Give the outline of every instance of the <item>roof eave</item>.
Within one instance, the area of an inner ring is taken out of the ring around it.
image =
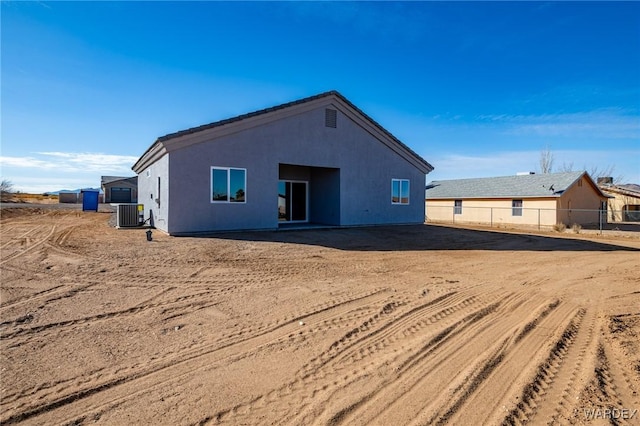
[[[432,171],[434,167],[374,120],[336,91],[329,91],[321,94],[227,119],[169,134],[158,138],[150,148],[139,158],[132,168],[137,174],[141,172],[168,152],[194,144],[203,142],[247,129],[290,114],[298,114],[315,108],[325,103],[327,99],[335,100],[334,105],[338,104],[342,106],[341,111],[360,124],[363,128],[398,154],[423,173],[427,174]]]
[[[166,148],[162,142],[158,139],[149,147],[132,167],[132,170],[137,174],[139,174],[167,153]]]
[[[511,195],[489,196],[437,196],[433,197],[425,196],[426,200],[432,199],[433,200],[452,200],[459,199],[488,200],[511,199],[548,199],[560,198],[563,194],[551,194],[547,195]]]

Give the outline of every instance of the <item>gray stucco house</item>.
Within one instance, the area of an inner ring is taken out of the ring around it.
[[[132,167],[138,175],[138,202],[144,204],[145,216],[153,226],[172,235],[182,235],[231,230],[276,229],[292,224],[313,224],[341,226],[424,223],[424,199],[425,175],[434,169],[431,165],[336,91],[331,91],[292,102],[159,137]]]
[[[101,176],[101,189],[103,190],[105,203],[137,203],[137,177]]]

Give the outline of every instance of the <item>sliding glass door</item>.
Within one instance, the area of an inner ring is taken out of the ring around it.
[[[279,181],[278,186],[278,217],[280,222],[308,222],[308,182],[304,181]]]

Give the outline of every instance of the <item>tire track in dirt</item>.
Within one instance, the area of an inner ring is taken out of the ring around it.
[[[420,385],[421,378],[425,377],[436,370],[442,361],[434,360],[435,368],[425,371],[423,361],[435,355],[447,345],[449,341],[454,339],[468,328],[473,328],[474,324],[481,322],[484,318],[493,313],[504,303],[509,301],[513,295],[508,294],[501,297],[494,296],[490,299],[498,301],[482,307],[458,320],[433,336],[424,344],[416,348],[410,348],[409,352],[416,352],[407,356],[402,352],[393,360],[396,366],[393,370],[394,374],[377,388],[374,394],[367,395],[359,401],[334,415],[330,418],[329,423],[343,422],[346,418],[361,417],[363,411],[370,416],[368,421],[375,422],[386,422],[388,417],[394,417],[394,406],[403,405],[400,400],[417,389]],[[389,388],[394,389],[391,395],[380,396],[382,389],[386,393]],[[359,408],[364,404],[364,408],[360,409],[360,414],[353,415],[354,406]],[[399,412],[405,412],[407,407],[402,407]],[[516,301],[514,307],[520,303]]]
[[[40,402],[34,405],[22,406],[18,410],[4,407],[0,424],[14,424],[41,415],[55,415],[52,411],[64,406],[65,410],[62,415],[71,421],[82,413],[72,414],[73,409],[68,405],[101,393],[99,400],[107,399],[89,410],[98,411],[123,401],[132,399],[154,387],[173,381],[192,374],[196,371],[205,368],[212,368],[230,359],[234,359],[244,352],[253,352],[259,348],[291,335],[298,325],[295,321],[288,321],[251,336],[219,341],[193,350],[189,350],[160,359],[145,366],[133,366],[129,368],[118,368],[126,372],[113,371],[109,375],[103,371],[91,377],[81,384],[81,389],[55,388],[46,389],[45,395],[39,390],[34,394],[23,394],[14,399],[23,399]],[[365,299],[382,297],[387,289],[378,289],[355,297],[349,300],[343,300],[333,305],[322,307],[318,310],[306,312],[301,318],[313,318],[318,321],[336,314],[333,310],[338,309],[349,310],[351,304],[361,302]],[[110,398],[102,393],[113,389],[115,395]],[[132,389],[117,391],[119,386],[128,386]],[[0,405],[5,406],[8,401],[4,400]],[[88,411],[85,405],[81,412]],[[215,355],[215,359],[204,359]]]
[[[83,254],[73,250],[61,245],[57,245],[47,240],[44,245],[47,249],[47,253],[50,251],[57,254],[74,260],[75,261],[89,261],[95,264],[100,264],[100,258],[86,254]]]
[[[445,389],[455,375],[443,374],[443,370],[464,371],[478,355],[465,348],[470,341],[483,340],[484,335],[492,333],[497,326],[508,326],[509,322],[501,318],[524,303],[523,295],[509,293],[500,297],[492,297],[493,303],[486,304],[433,334],[415,353],[407,356],[402,360],[397,360],[394,373],[380,383],[374,391],[363,396],[358,400],[330,416],[328,420],[329,424],[347,423],[356,418],[366,424],[388,424],[396,422],[404,423],[424,410],[424,404],[413,400],[416,394],[429,395],[435,389]],[[443,408],[442,403],[434,403],[422,414],[431,418]],[[498,338],[494,336],[486,341],[501,345],[505,337]],[[435,400],[425,396],[427,401]],[[496,348],[489,350],[496,352]]]
[[[103,313],[99,315],[76,319],[29,328],[22,328],[2,336],[7,339],[22,335],[35,333],[55,327],[63,327],[97,320],[106,319],[121,315],[134,314],[142,310],[164,307],[160,314],[168,314],[165,320],[179,316],[188,312],[190,305],[178,306],[178,302],[186,302],[200,297],[204,300],[191,302],[204,307],[208,304],[203,301],[212,299],[217,300],[232,293],[247,291],[242,286],[238,284],[237,279],[228,281],[234,285],[228,287],[220,286],[221,282],[213,280],[192,280],[184,285],[185,283],[176,281],[176,285],[168,288],[177,288],[177,284],[192,289],[200,287],[206,290],[202,292],[155,303],[141,303],[134,307],[118,311]],[[1,308],[7,308],[11,306],[33,302],[44,297],[48,297],[44,304],[63,298],[69,297],[96,284],[96,283],[79,287],[58,286],[54,289],[49,289],[34,295],[26,296],[6,304]],[[146,276],[139,279],[133,279],[129,280],[128,286],[145,285],[150,285],[158,280],[157,274],[153,280]],[[124,279],[128,272],[109,273],[106,284]],[[256,288],[256,281],[252,281],[252,290]],[[168,279],[164,286],[170,285],[172,281]],[[10,324],[14,321],[9,321],[0,325],[1,326]],[[57,297],[51,298],[52,293],[58,293]]]
[[[261,289],[268,289],[282,281],[286,281],[287,277],[272,277],[259,271],[252,273],[243,274],[234,272],[233,276],[221,273],[220,276],[213,276],[205,278],[201,278],[185,279],[181,277],[182,271],[165,266],[157,266],[153,275],[138,275],[134,272],[126,271],[109,271],[109,275],[105,277],[108,282],[118,283],[127,282],[128,286],[155,286],[161,283],[165,286],[170,286],[193,289],[200,287],[207,289],[214,297],[222,297],[250,291],[254,292]],[[243,284],[251,284],[250,290]]]
[[[449,423],[453,415],[455,415],[466,402],[468,397],[476,392],[479,387],[487,378],[502,362],[505,358],[505,351],[509,341],[505,340],[482,364],[478,366],[477,372],[462,386],[462,390],[458,393],[460,394],[454,402],[448,406],[443,414],[438,414],[431,419],[438,421],[429,421],[428,424],[444,425]]]
[[[623,359],[614,346],[605,344],[604,338],[599,338],[594,352],[595,361],[590,372],[589,381],[584,388],[578,398],[579,402],[572,412],[574,418],[588,423],[598,419],[613,425],[636,425],[640,419],[640,397],[636,389],[637,383],[629,376],[635,373],[627,370],[627,360]],[[631,314],[624,314],[609,317],[609,333],[621,331],[617,328],[620,324],[616,321]]]
[[[0,306],[0,311],[5,310],[8,308],[11,308],[17,305],[35,301],[53,294],[67,290],[69,286],[61,285],[57,285],[50,288],[27,295],[15,298],[7,302],[3,302]],[[6,314],[0,314],[0,317],[6,318]]]
[[[271,409],[275,409],[279,410],[274,403],[282,399],[282,396],[289,395],[295,391],[299,391],[305,388],[312,380],[310,371],[314,370],[311,365],[321,365],[325,364],[326,358],[324,355],[329,352],[339,344],[358,334],[367,330],[382,317],[390,314],[400,306],[406,305],[407,301],[386,300],[376,313],[370,316],[356,328],[350,330],[339,340],[331,345],[328,351],[324,352],[319,356],[311,360],[310,364],[303,366],[302,371],[296,375],[298,378],[252,400],[218,412],[211,417],[200,422],[205,423],[214,418],[219,421],[232,419],[233,422],[247,420],[241,420],[247,413],[264,410],[266,405]]]
[[[0,261],[0,265],[7,263],[7,262],[15,260],[21,257],[37,248],[41,245],[45,243],[50,236],[54,233],[56,229],[56,225],[52,225],[48,232],[43,237],[39,232],[34,241],[30,241],[30,239],[28,236],[24,242],[20,241],[11,241],[11,247],[14,248],[8,255],[3,253],[2,259]],[[44,226],[38,227],[38,231],[46,227]],[[27,247],[22,248],[23,244]],[[3,252],[6,250],[3,248]]]
[[[0,250],[5,250],[10,247],[19,249],[23,246],[28,245],[32,239],[38,235],[43,228],[46,228],[46,225],[39,225],[35,226],[27,226],[27,231],[23,231],[25,227],[17,227],[20,234],[11,236],[11,232],[16,228],[6,229],[3,226],[2,232],[3,236],[3,240],[8,241],[0,246]]]
[[[561,302],[557,299],[552,302],[545,301],[535,309],[525,310],[533,313],[523,327],[519,322],[512,322],[512,326],[501,336],[496,338],[496,342],[474,365],[472,369],[468,368],[456,377],[452,377],[448,388],[416,415],[410,424],[456,424],[465,423],[464,413],[473,412],[478,424],[493,424],[485,419],[504,398],[509,387],[503,384],[513,382],[514,378],[526,362],[545,340],[544,336],[537,339],[537,344],[531,344],[525,339],[539,326],[547,328],[548,324],[543,320],[550,316],[550,322],[558,321],[554,316],[562,318],[567,315],[563,312],[555,311]],[[527,321],[527,317],[518,315],[517,319],[522,322]],[[484,393],[485,387],[493,390]],[[496,393],[496,389],[502,390],[502,394]],[[491,386],[498,381],[497,387]]]
[[[540,406],[546,398],[549,390],[558,387],[555,383],[559,377],[560,371],[579,333],[586,311],[581,308],[576,312],[567,325],[560,336],[552,346],[548,355],[544,361],[539,365],[531,381],[524,386],[520,397],[520,402],[507,415],[502,422],[503,425],[518,425],[528,423],[537,415]],[[558,401],[549,401],[553,403]]]
[[[504,416],[504,406],[506,402],[516,398],[522,391],[515,385],[528,370],[534,368],[536,355],[545,349],[549,330],[556,330],[559,334],[575,314],[575,308],[565,305],[558,308],[560,301],[556,300],[550,303],[546,301],[533,311],[533,318],[527,322],[527,317],[522,315],[511,330],[504,336],[507,343],[502,350],[487,357],[485,363],[476,366],[466,384],[456,385],[448,392],[443,393],[448,397],[459,395],[441,418],[432,418],[431,423],[442,423],[461,424],[467,421],[469,413],[473,413],[474,422],[481,424],[499,424]],[[424,424],[425,415],[421,413],[412,424]],[[451,383],[456,383],[455,378]]]
[[[600,335],[601,324],[595,310],[585,310],[580,325],[555,378],[551,387],[547,389],[536,413],[536,418],[550,424],[565,423],[568,418],[572,417],[579,397],[578,379],[588,370],[588,366],[594,363],[593,355],[596,349],[597,339],[596,335]]]
[[[408,323],[413,325],[413,316],[419,314],[428,308],[446,301],[451,302],[455,292],[451,292],[440,296],[423,304],[413,307],[407,311],[402,313],[395,320],[382,324],[380,328],[375,329],[376,324],[385,314],[389,314],[404,304],[397,303],[388,304],[382,307],[381,311],[344,335],[343,337],[331,344],[328,350],[322,353],[308,365],[304,369],[302,373],[303,377],[317,370],[330,362],[339,362],[356,353],[361,353],[375,346],[403,328],[409,329]],[[457,310],[458,306],[454,304],[454,308],[447,308],[447,313]],[[471,296],[463,302],[468,304],[473,302]],[[363,348],[358,348],[364,342],[368,344]],[[373,328],[372,332],[366,333]],[[373,338],[373,343],[369,340]]]
[[[384,293],[388,292],[384,288],[353,298],[344,300],[343,299],[334,304],[327,303],[317,306],[315,310],[311,312],[306,312],[301,316],[294,318],[294,322],[288,322],[276,328],[288,327],[293,330],[297,329],[297,323],[298,319],[304,318],[313,323],[322,323],[338,316],[343,316],[343,313],[335,312],[336,309],[343,309],[347,312],[353,310],[352,304],[356,304],[355,310],[360,310],[358,303],[371,299],[370,302],[384,302],[385,298]],[[166,384],[166,382],[179,380],[183,377],[187,376],[199,369],[217,367],[214,364],[233,362],[248,356],[264,347],[268,347],[276,342],[291,339],[294,333],[283,333],[279,336],[265,341],[259,345],[255,346],[249,346],[246,350],[233,353],[226,355],[226,358],[217,360],[212,363],[203,361],[193,369],[185,371],[177,375],[173,374],[167,380],[149,385],[155,387]],[[239,342],[228,344],[224,347],[219,347],[209,351],[210,352],[226,349],[231,349],[239,344],[249,343],[258,337],[255,334]],[[117,402],[109,401],[109,406],[116,404],[120,404],[126,400],[133,398],[133,394],[128,396],[119,398]],[[180,361],[176,362],[167,363],[167,370],[184,363]],[[201,353],[198,355],[208,355],[208,353]],[[265,332],[263,337],[271,333]],[[135,377],[140,378],[144,381],[147,378]],[[164,374],[170,374],[167,372],[161,372]],[[202,352],[202,348],[198,349]],[[143,392],[136,392],[136,394]]]
[[[57,246],[64,246],[71,235],[71,234],[79,228],[79,225],[72,225],[65,229],[63,230],[56,235],[51,244],[55,244]]]
[[[625,394],[627,389],[619,387],[612,375],[611,368],[612,364],[608,358],[603,341],[598,341],[595,354],[595,363],[591,371],[590,381],[586,385],[579,396],[580,406],[573,409],[572,423],[579,422],[590,423],[594,422],[615,425],[637,424],[637,410],[631,415],[621,415],[622,410],[634,411],[634,405],[628,405],[634,398],[627,399],[622,397],[620,390]],[[559,419],[554,419],[557,424]]]
[[[27,336],[26,340],[8,344],[7,348],[17,347],[33,339],[42,339],[41,333],[45,331],[57,331],[62,328],[65,333],[74,332],[75,328],[67,327],[91,323],[138,314],[143,311],[160,309],[160,315],[171,313],[165,320],[178,315],[173,312],[180,310],[188,310],[194,308],[201,309],[219,304],[211,298],[209,292],[203,292],[194,294],[181,296],[175,298],[154,303],[148,303],[138,304],[132,307],[69,320],[56,322],[30,327],[22,327],[2,335],[2,339],[9,340],[22,336]],[[78,293],[101,283],[93,283],[86,285],[72,288],[63,292],[57,292],[56,296],[45,301],[44,305],[60,299],[72,297]],[[0,323],[0,327],[17,326],[31,322],[22,320],[20,318]],[[184,306],[174,306],[179,303],[189,303]]]
[[[321,356],[303,369],[298,380],[288,383],[266,395],[261,396],[255,400],[217,413],[211,417],[221,421],[228,421],[233,423],[250,421],[249,418],[261,418],[260,413],[267,410],[279,411],[282,424],[298,424],[314,421],[315,415],[308,412],[317,413],[317,402],[324,404],[334,394],[339,392],[363,375],[367,375],[375,371],[382,364],[386,364],[398,357],[399,349],[388,342],[406,339],[405,332],[415,326],[414,322],[421,322],[428,313],[426,308],[430,308],[431,321],[447,320],[448,314],[452,316],[453,311],[468,312],[471,305],[464,301],[469,299],[470,294],[458,295],[461,307],[450,308],[452,294],[446,294],[444,298],[439,298],[418,306],[407,306],[406,310],[395,316],[391,315],[394,310],[383,308],[377,316],[381,325],[363,336],[350,332],[345,335],[359,337],[327,359]],[[301,396],[295,401],[285,400],[284,405],[280,401],[292,394]],[[355,357],[349,357],[341,352],[359,354]]]
[[[195,371],[203,369],[219,368],[224,364],[237,361],[253,354],[262,348],[265,348],[279,341],[291,340],[293,333],[280,335],[256,346],[250,346],[245,350],[241,350],[237,352],[226,355],[212,363],[201,361],[199,365],[191,369],[184,371],[177,375],[173,374],[165,380],[150,385],[145,391],[161,386],[165,385],[169,382],[175,382],[194,373]],[[335,304],[327,303],[317,306],[316,309],[310,312],[306,312],[301,316],[295,318],[292,322],[286,321],[284,325],[279,325],[275,328],[289,327],[287,328],[297,328],[297,321],[302,318],[308,318],[309,320],[317,322],[321,320],[330,319],[342,315],[340,312],[331,312],[335,309],[349,311],[349,305],[355,302],[360,302],[366,299],[371,298],[382,300],[381,298],[388,289],[379,289],[366,294],[350,299],[338,299]],[[237,342],[228,343],[221,347],[202,353],[202,348],[198,348],[201,352],[194,357],[208,355],[216,351],[231,349],[239,344],[249,343],[257,338],[266,338],[274,330],[269,330],[265,332],[260,331],[263,327],[259,327],[254,335]],[[119,405],[125,401],[133,398],[132,393],[125,397],[121,397],[116,401],[109,402],[109,406]],[[184,362],[180,361],[167,366],[167,370],[175,368],[178,363],[182,364]],[[135,394],[142,394],[142,391],[138,392],[136,387]],[[239,336],[245,333],[239,333],[234,336]],[[169,374],[168,371],[162,371],[162,373]],[[209,348],[213,345],[206,345]]]
[[[623,367],[625,364],[615,357],[610,349],[608,349],[601,341],[598,347],[597,358],[599,364],[595,371],[598,382],[605,394],[609,396],[609,400],[616,404],[609,403],[609,408],[620,411],[626,409],[633,409],[637,410],[633,419],[629,419],[622,416],[617,419],[618,424],[636,424],[640,419],[640,397],[637,392],[633,388]]]
[[[409,306],[407,310],[383,323],[382,326],[363,336],[356,335],[357,339],[351,342],[340,351],[319,363],[310,370],[310,365],[303,369],[301,394],[305,396],[294,404],[296,411],[301,411],[319,398],[320,393],[335,392],[335,388],[347,385],[360,376],[374,370],[381,364],[389,362],[390,357],[395,358],[397,349],[388,350],[391,344],[399,339],[403,339],[408,330],[415,334],[416,329],[446,319],[446,317],[466,308],[476,301],[473,295],[458,295],[454,292],[445,294],[418,306]],[[290,423],[305,422],[307,419],[292,418],[290,419],[283,415],[280,423]],[[418,327],[414,326],[414,320],[424,324]],[[335,343],[345,343],[344,337]],[[340,347],[334,343],[330,349]],[[359,371],[356,366],[365,364]],[[348,339],[351,332],[344,336]],[[453,303],[452,307],[443,307]],[[366,359],[372,360],[367,364]],[[383,309],[382,314],[387,313]]]
[[[27,232],[16,236],[12,236],[3,229],[3,237],[9,237],[9,241],[2,246],[2,258],[0,261],[0,266],[10,261],[18,259],[39,247],[44,246],[46,255],[46,251],[50,250],[77,259],[87,259],[92,257],[66,249],[64,244],[71,234],[81,226],[76,223],[73,217],[67,216],[55,216],[52,224],[50,230],[47,225],[41,225],[30,222],[25,222],[25,227],[30,228]],[[24,264],[17,269],[24,269]],[[10,253],[6,253],[8,247]]]
[[[597,387],[600,392],[608,402],[604,407],[599,407],[597,408],[614,409],[619,409],[625,406],[625,405],[620,398],[617,386],[611,374],[610,367],[610,363],[603,344],[599,342],[596,355],[597,362],[594,371]],[[615,425],[620,424],[627,424],[621,419],[611,418],[610,423]]]
[[[157,244],[145,244],[141,232],[121,233],[104,229],[103,240],[96,239],[100,217],[86,214],[76,235],[67,222],[48,220],[59,227],[40,247],[2,267],[15,285],[1,295],[15,305],[1,307],[0,331],[11,332],[85,317],[88,322],[55,327],[16,336],[2,343],[30,342],[6,357],[10,380],[3,388],[3,398],[12,391],[13,402],[0,401],[0,419],[25,415],[25,424],[57,424],[149,422],[164,423],[290,424],[353,423],[420,424],[425,423],[500,424],[567,329],[580,305],[586,311],[554,377],[525,421],[560,423],[577,420],[569,416],[573,404],[560,405],[568,388],[572,393],[591,382],[595,393],[584,394],[592,405],[601,400],[604,407],[637,406],[637,349],[629,356],[629,339],[639,328],[634,322],[627,332],[598,339],[606,316],[634,306],[637,274],[632,266],[634,253],[600,251],[598,244],[546,253],[525,247],[509,238],[478,237],[489,250],[462,252],[467,247],[458,239],[448,236],[459,251],[403,252],[347,251],[264,242],[205,239],[158,239]],[[77,298],[56,298],[72,288],[72,284],[100,283],[103,287],[78,294]],[[103,319],[94,318],[100,314],[160,304],[164,306]],[[66,360],[47,362],[47,350],[77,350]],[[61,369],[39,378],[29,367],[30,361],[47,369],[59,361]],[[347,303],[376,286],[390,287],[380,294]],[[427,285],[429,292],[421,292],[429,275],[453,279]],[[554,257],[574,266],[577,274],[550,262]],[[188,316],[214,300],[223,306]],[[54,299],[44,311],[32,312],[47,299]],[[434,258],[433,264],[423,265],[425,252]],[[587,342],[585,356],[576,356],[583,342]],[[135,263],[144,246],[144,265]],[[184,326],[184,332],[171,333],[175,325]],[[193,297],[175,303],[177,296]],[[74,311],[74,303],[88,304]],[[111,352],[121,342],[124,350]],[[265,367],[264,376],[252,374]],[[14,228],[12,236],[26,231]],[[515,252],[501,252],[506,245]],[[91,348],[93,338],[101,347]],[[563,301],[554,307],[556,295]],[[600,323],[589,318],[600,315]]]
[[[633,364],[628,360],[624,359],[624,355],[619,352],[613,345],[602,345],[605,351],[605,355],[609,361],[607,365],[613,382],[622,402],[621,406],[616,408],[636,408],[639,410],[636,419],[640,421],[640,379],[640,363]],[[616,331],[619,324],[618,321],[622,318],[627,319],[636,317],[640,319],[640,313],[631,314],[615,315],[610,317],[608,326],[610,335]]]

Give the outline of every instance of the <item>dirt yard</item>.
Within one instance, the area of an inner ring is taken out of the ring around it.
[[[33,207],[1,209],[0,424],[116,425],[307,424],[406,425],[433,424],[481,425],[520,424],[640,424],[640,243],[639,237],[505,233],[433,225],[277,232],[234,233],[204,238],[175,238],[155,231],[149,243],[144,230],[117,230],[109,226],[111,213]]]

